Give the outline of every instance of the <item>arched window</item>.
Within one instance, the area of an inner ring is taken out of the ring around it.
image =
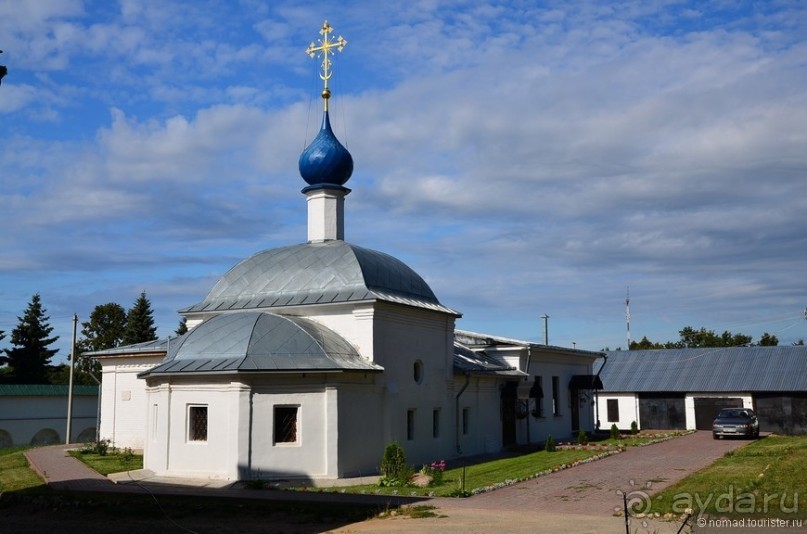
[[[416,360],[413,367],[413,375],[414,381],[418,384],[422,383],[423,375],[423,364],[421,360]]]

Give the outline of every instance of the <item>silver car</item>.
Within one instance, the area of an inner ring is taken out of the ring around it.
[[[723,408],[718,414],[713,423],[713,435],[714,439],[730,436],[740,436],[753,438],[759,436],[759,422],[757,417],[753,410],[745,408]]]

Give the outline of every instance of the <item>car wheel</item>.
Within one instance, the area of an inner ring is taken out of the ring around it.
[[[717,434],[713,434],[713,439],[717,440],[718,438],[719,440],[719,436]]]

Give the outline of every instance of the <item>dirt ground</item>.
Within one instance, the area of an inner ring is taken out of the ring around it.
[[[205,500],[179,501],[158,497],[157,501],[138,500],[133,502],[124,495],[119,501],[74,500],[67,497],[49,496],[0,498],[0,533],[94,534],[147,533],[323,533],[415,533],[419,532],[464,533],[625,533],[625,523],[623,518],[530,512],[440,508],[433,510],[435,517],[413,518],[386,509],[381,518],[374,517],[378,509],[352,505],[330,506],[290,503],[242,502],[235,500],[227,504],[217,500],[214,506],[206,506]],[[630,533],[676,533],[679,525],[672,523],[646,523],[633,519],[630,528]]]

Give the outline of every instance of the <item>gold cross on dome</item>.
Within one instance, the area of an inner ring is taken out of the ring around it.
[[[316,56],[318,52],[322,54],[323,59],[322,64],[322,72],[319,77],[324,81],[324,88],[322,94],[323,99],[325,99],[325,107],[327,111],[327,100],[330,96],[330,92],[328,88],[328,81],[332,76],[330,55],[335,55],[335,50],[341,52],[347,42],[341,35],[332,41],[328,35],[334,31],[326,19],[319,33],[323,36],[319,41],[319,47],[312,41],[305,52],[312,58]]]

